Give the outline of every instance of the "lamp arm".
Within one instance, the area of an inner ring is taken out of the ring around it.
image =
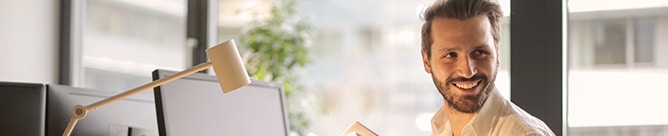
[[[63,133],[63,136],[69,136],[71,133],[78,120],[82,119],[86,116],[87,112],[94,110],[98,108],[117,101],[147,90],[148,89],[156,87],[184,77],[193,74],[193,73],[207,69],[211,67],[211,62],[205,62],[190,68],[183,71],[155,81],[149,83],[141,86],[110,97],[87,106],[77,105],[72,109],[72,117],[67,127]]]

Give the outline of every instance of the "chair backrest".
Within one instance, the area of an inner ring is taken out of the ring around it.
[[[147,135],[145,136],[158,135],[155,107],[152,94],[141,94],[129,97],[89,112],[84,119],[79,120],[71,135],[88,135],[93,136],[106,135],[111,136],[124,135]],[[125,90],[119,90],[119,92],[113,92],[71,87],[63,85],[54,85],[48,84],[47,89],[46,132],[48,136],[61,136],[72,116],[71,109],[78,104],[85,106],[104,99],[119,93]]]
[[[3,112],[0,112],[0,135],[23,135],[44,136],[46,101],[46,91],[43,84],[29,83],[0,82],[0,108]]]

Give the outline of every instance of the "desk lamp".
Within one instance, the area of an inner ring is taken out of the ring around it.
[[[207,69],[212,66],[223,92],[224,93],[228,93],[249,84],[250,80],[246,70],[238,52],[234,40],[230,40],[210,48],[206,50],[207,55],[211,62],[205,62],[183,71],[169,76],[121,93],[97,102],[86,106],[76,105],[72,110],[72,117],[67,127],[63,133],[63,136],[69,136],[71,133],[78,120],[83,119],[87,113],[98,108],[144,91],[184,77],[199,71]]]

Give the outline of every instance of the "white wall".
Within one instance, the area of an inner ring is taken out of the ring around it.
[[[612,69],[608,70],[602,69],[591,70],[571,69],[568,74],[568,121],[569,127],[589,127],[612,126],[634,126],[665,125],[668,121],[668,99],[664,98],[668,95],[668,89],[665,88],[665,81],[668,81],[668,69]]]
[[[0,0],[0,81],[25,82],[50,83],[57,83],[58,73],[58,41],[59,2],[56,0]]]

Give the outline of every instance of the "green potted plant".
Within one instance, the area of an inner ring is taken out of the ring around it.
[[[295,73],[296,69],[305,67],[309,61],[308,56],[307,41],[310,40],[313,28],[311,24],[295,14],[295,2],[290,0],[277,0],[272,6],[266,18],[259,18],[257,11],[253,11],[254,18],[240,37],[242,53],[250,76],[258,80],[277,82],[281,82],[285,91],[287,111],[290,122],[290,127],[293,134],[306,135],[308,127],[310,126],[310,121],[306,116],[304,107],[300,105],[301,98],[297,97],[305,90],[301,86],[297,84],[298,77]]]

